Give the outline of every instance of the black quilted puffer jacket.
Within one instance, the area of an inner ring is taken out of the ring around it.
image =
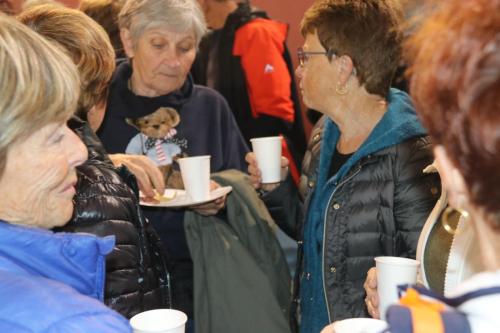
[[[422,134],[414,135],[379,150],[375,149],[366,154],[353,155],[352,162],[342,176],[324,180],[321,186],[320,171],[328,168],[326,158],[322,157],[324,149],[335,150],[335,139],[330,132],[329,137],[325,137],[325,117],[323,117],[313,130],[304,160],[300,184],[298,190],[289,178],[276,189],[262,197],[275,221],[290,235],[298,241],[298,265],[294,285],[294,302],[292,314],[307,300],[299,300],[299,290],[313,278],[307,267],[307,261],[312,259],[304,254],[311,238],[307,238],[307,224],[315,212],[319,212],[323,237],[321,253],[319,258],[322,269],[323,290],[330,321],[353,317],[368,316],[364,302],[365,293],[363,286],[367,271],[374,266],[374,257],[386,255],[390,256],[415,257],[418,238],[422,227],[440,194],[440,178],[434,174],[423,174],[422,170],[433,161],[429,138]],[[373,139],[375,143],[382,140],[394,140],[394,135],[401,135],[400,131],[407,131],[411,122],[399,124],[397,128],[390,128],[392,122],[386,121],[390,125],[379,131],[380,137]],[[319,197],[325,206],[314,206],[313,201]],[[400,119],[400,114],[393,112]],[[397,123],[402,120],[393,120]]]
[[[104,150],[100,141],[87,124],[76,119],[72,119],[69,124],[85,144],[89,152],[89,160],[77,169],[78,179],[74,213],[70,222],[65,226],[55,231],[84,232],[102,236],[114,235],[116,239],[115,248],[106,258],[105,303],[110,307],[128,318],[145,310],[170,307],[170,285],[166,258],[162,257],[161,244],[153,228],[143,215],[138,202],[136,179],[126,168],[115,169]]]

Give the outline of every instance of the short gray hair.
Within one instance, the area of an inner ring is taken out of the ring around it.
[[[118,19],[120,29],[126,29],[130,31],[132,41],[135,45],[146,30],[156,27],[163,26],[171,30],[179,32],[184,32],[191,29],[194,33],[197,45],[198,45],[204,35],[207,31],[204,15],[197,1],[195,0],[127,0],[120,13]]]
[[[79,77],[76,67],[68,56],[56,46],[51,44],[19,22],[0,13],[0,177],[2,176],[6,163],[8,150],[14,144],[28,137],[39,128],[54,122],[64,122],[73,114],[76,108],[79,95]]]

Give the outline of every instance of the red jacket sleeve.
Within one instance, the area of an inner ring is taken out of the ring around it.
[[[266,19],[258,18],[239,28],[236,32],[233,50],[233,55],[240,57],[244,73],[253,116],[257,117],[262,114],[279,118],[289,122],[294,122],[294,110],[291,98],[291,78],[285,61],[283,57],[284,45],[288,29],[286,24]]]

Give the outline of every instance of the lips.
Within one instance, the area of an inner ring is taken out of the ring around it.
[[[64,194],[70,195],[71,197],[75,195],[76,193],[76,188],[77,180],[76,175],[75,177],[71,177],[71,180],[66,183],[63,187],[61,191]]]
[[[77,184],[73,184],[69,185],[63,189],[63,193],[68,195],[73,196],[76,194],[76,190],[75,185]]]
[[[159,73],[163,76],[169,77],[171,78],[175,78],[179,76],[179,74],[172,74],[174,73],[170,74],[164,73]]]

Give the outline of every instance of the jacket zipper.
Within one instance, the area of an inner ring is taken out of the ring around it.
[[[338,189],[343,185],[350,180],[360,172],[362,168],[361,164],[356,171],[350,176],[338,184],[332,193],[329,199],[325,210],[324,221],[323,240],[322,263],[322,270],[323,290],[325,302],[327,309],[329,323],[331,323],[330,309],[327,297],[326,291],[326,287],[324,266],[325,252],[326,234],[327,216],[331,200]]]

